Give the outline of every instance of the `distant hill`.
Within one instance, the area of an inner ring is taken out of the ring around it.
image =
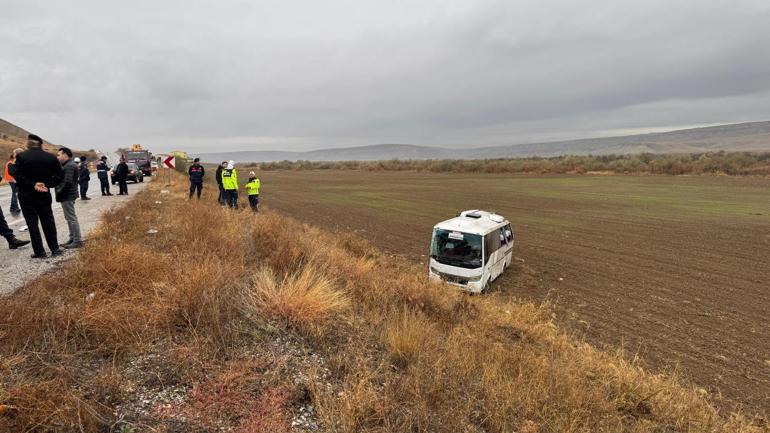
[[[770,121],[765,121],[678,130],[668,132],[526,144],[521,144],[465,149],[454,149],[406,144],[380,144],[347,148],[333,148],[302,152],[274,151],[247,151],[204,153],[199,155],[204,162],[219,162],[225,160],[234,160],[240,162],[269,162],[287,160],[331,161],[354,160],[364,161],[398,159],[473,159],[569,155],[588,155],[654,153],[690,153],[724,151],[770,151]]]
[[[1,118],[0,120],[0,141],[5,147],[18,148],[16,147],[26,148],[27,138],[30,132]],[[46,140],[45,144],[47,148],[51,149],[54,145]],[[5,155],[0,155],[1,157],[5,158]]]
[[[26,147],[28,131],[0,118],[0,164],[4,165],[7,160],[14,149],[19,148],[25,149]],[[46,149],[51,150],[53,146],[46,142]]]
[[[3,119],[0,119],[0,167],[4,167],[5,163],[14,149],[19,148],[26,149],[27,137],[29,133],[28,131]],[[73,149],[73,152],[78,156],[87,156],[94,162],[96,154],[89,151],[80,151]],[[55,151],[56,145],[45,140],[44,147],[47,151]]]

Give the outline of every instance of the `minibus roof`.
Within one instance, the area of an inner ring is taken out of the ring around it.
[[[470,210],[462,212],[457,217],[438,223],[434,228],[445,230],[462,232],[471,234],[484,235],[509,223],[505,218],[499,215],[485,211],[479,210]]]

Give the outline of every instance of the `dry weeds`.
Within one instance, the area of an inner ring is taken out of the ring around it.
[[[649,374],[621,353],[605,353],[567,336],[553,324],[548,307],[467,296],[441,284],[429,283],[422,268],[383,255],[358,238],[324,232],[267,210],[257,215],[246,210],[232,211],[216,205],[209,190],[201,203],[187,201],[183,185],[164,195],[155,182],[130,207],[108,214],[101,231],[77,259],[56,273],[28,284],[20,293],[0,301],[0,403],[15,409],[0,415],[0,431],[106,431],[141,421],[148,429],[168,427],[168,419],[186,419],[185,429],[260,431],[285,429],[296,391],[273,377],[266,386],[259,381],[265,367],[285,371],[273,361],[257,366],[237,360],[260,358],[260,341],[278,336],[301,336],[308,348],[326,357],[329,376],[309,367],[302,373],[311,377],[308,387],[324,430],[340,432],[707,432],[754,433],[767,431],[766,419],[719,414],[697,388],[674,377]],[[149,353],[160,353],[161,370],[177,372],[157,380],[173,380],[193,389],[183,403],[155,409],[155,419],[116,419],[115,408],[130,402],[138,381],[157,381],[142,367],[134,378],[131,362]]]

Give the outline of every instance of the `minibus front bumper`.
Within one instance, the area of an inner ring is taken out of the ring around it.
[[[443,281],[452,285],[474,293],[479,293],[482,289],[481,280],[480,282],[481,276],[475,277],[466,277],[454,275],[438,271],[433,269],[429,269],[429,278],[434,281]]]

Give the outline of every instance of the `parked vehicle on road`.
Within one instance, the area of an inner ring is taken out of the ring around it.
[[[130,150],[126,154],[126,158],[127,162],[134,162],[141,171],[143,175],[150,176],[152,175],[152,169],[151,165],[152,157],[152,153],[145,149],[139,144],[133,144]]]
[[[128,170],[127,181],[132,181],[135,183],[143,182],[144,172],[133,162],[127,162]],[[116,167],[113,167],[111,174],[112,183],[114,186],[117,182],[115,171]]]
[[[502,274],[511,264],[514,236],[510,222],[500,215],[480,210],[469,210],[460,213],[457,217],[439,223],[434,227],[430,250],[429,275],[432,280],[442,280],[473,293],[483,293],[488,291],[492,282]]]

